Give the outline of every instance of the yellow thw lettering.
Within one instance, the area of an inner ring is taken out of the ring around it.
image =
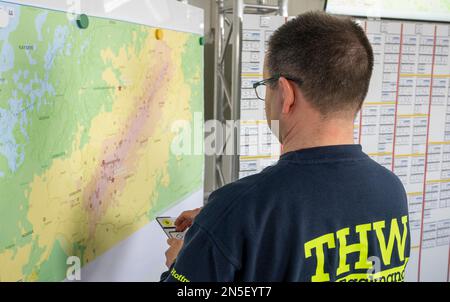
[[[356,231],[359,235],[359,243],[351,245],[347,245],[347,237],[350,233],[350,228],[346,228],[338,231],[336,235],[339,241],[339,266],[337,270],[337,275],[341,275],[350,271],[350,265],[347,264],[347,255],[354,253],[359,253],[359,261],[355,265],[355,269],[368,269],[372,267],[372,264],[368,260],[368,233],[372,228],[371,224],[365,224],[363,225],[359,225],[356,227]]]
[[[383,261],[386,266],[390,265],[391,263],[392,254],[395,241],[397,242],[398,253],[400,261],[404,261],[405,256],[406,238],[407,240],[408,230],[407,226],[408,220],[408,216],[402,217],[403,230],[403,234],[401,236],[397,219],[392,219],[391,224],[389,238],[387,244],[383,232],[384,227],[385,229],[385,221],[377,222],[373,224],[373,228],[375,231],[378,239]]]
[[[305,244],[305,257],[308,258],[312,257],[312,250],[315,249],[316,253],[317,263],[316,270],[316,274],[312,278],[311,282],[325,282],[330,281],[330,275],[327,273],[325,273],[325,265],[324,246],[327,245],[329,249],[335,248],[335,243],[334,234],[328,234],[313,240]]]

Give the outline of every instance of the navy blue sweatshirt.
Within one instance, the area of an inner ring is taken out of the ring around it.
[[[184,246],[176,262],[162,278],[169,282],[230,282],[234,281],[255,282],[297,282],[356,281],[360,282],[381,281],[403,281],[405,268],[410,254],[410,242],[407,197],[403,185],[396,176],[363,153],[360,145],[345,145],[307,149],[283,155],[277,165],[268,168],[261,173],[244,179],[224,187],[212,194],[208,203],[196,219],[186,236]]]

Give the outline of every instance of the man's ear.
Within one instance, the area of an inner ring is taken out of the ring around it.
[[[279,80],[280,91],[283,103],[282,104],[282,114],[287,114],[291,112],[293,107],[295,103],[295,93],[293,84],[285,78],[282,76]]]

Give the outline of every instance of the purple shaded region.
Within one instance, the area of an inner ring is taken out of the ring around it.
[[[96,222],[100,219],[106,209],[106,205],[112,202],[115,194],[125,186],[126,182],[126,176],[124,172],[131,171],[136,163],[138,157],[134,158],[135,162],[131,165],[129,160],[139,148],[142,140],[141,137],[144,135],[147,141],[151,133],[143,133],[148,126],[151,117],[150,112],[153,104],[155,105],[155,97],[164,83],[169,81],[171,77],[170,66],[170,62],[159,62],[158,65],[164,64],[156,79],[152,79],[152,75],[147,75],[146,78],[149,83],[150,90],[139,99],[143,100],[139,105],[135,113],[130,116],[130,122],[125,126],[127,127],[121,138],[108,140],[104,145],[105,156],[100,162],[100,168],[96,175],[90,183],[88,187],[86,204],[90,217],[90,234],[94,236]],[[148,68],[148,73],[154,74],[157,71],[152,68]],[[167,54],[171,51],[167,48],[163,51]],[[114,146],[112,151],[108,152],[111,146]],[[117,140],[117,144],[112,143]],[[122,91],[123,87],[118,90]],[[157,115],[157,112],[152,113]],[[166,55],[169,59],[171,57]]]

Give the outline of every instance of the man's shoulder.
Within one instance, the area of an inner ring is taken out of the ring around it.
[[[229,196],[237,195],[248,194],[257,189],[259,190],[265,188],[263,185],[272,181],[275,176],[280,173],[280,164],[268,167],[260,173],[249,176],[227,185],[219,189],[212,194],[211,202],[217,198],[224,197],[230,198]]]
[[[282,172],[279,165],[275,165],[267,168],[262,172],[239,180],[233,183],[224,186],[211,194],[206,205],[198,217],[198,221],[202,224],[209,224],[217,222],[224,216],[234,216],[233,213],[237,214],[247,212],[256,206],[260,205],[264,200],[269,199],[267,195],[274,191],[273,188],[277,186],[276,184],[278,177]]]
[[[404,186],[402,182],[398,176],[395,173],[379,163],[372,159],[369,159],[370,167],[370,168],[376,176],[374,179],[386,184],[399,188],[400,190],[404,190]]]

